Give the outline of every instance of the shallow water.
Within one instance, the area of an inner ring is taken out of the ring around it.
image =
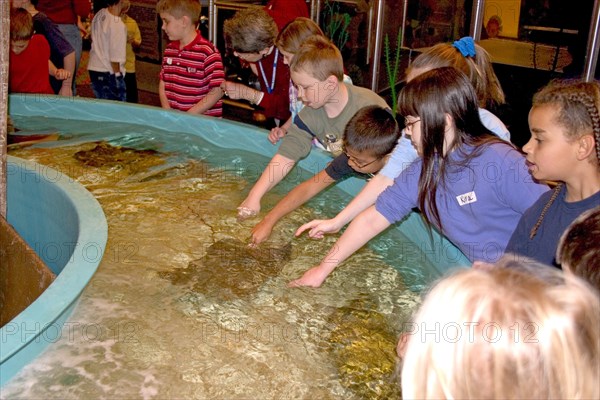
[[[31,118],[14,121],[18,127],[33,130],[61,126],[62,140],[30,148],[12,150],[10,154],[51,166],[83,184],[101,203],[109,224],[108,242],[102,263],[62,331],[52,330],[42,339],[53,342],[49,349],[1,389],[1,398],[79,399],[84,398],[196,398],[228,399],[235,398],[399,398],[399,388],[393,376],[396,360],[394,351],[398,333],[418,302],[418,296],[406,287],[420,284],[427,279],[419,265],[412,264],[396,251],[402,236],[391,232],[375,241],[377,252],[365,247],[333,273],[321,289],[289,289],[285,284],[319,261],[334,242],[336,235],[320,241],[292,237],[297,226],[313,218],[334,215],[349,198],[343,191],[331,189],[281,221],[270,241],[256,251],[245,247],[255,219],[239,223],[235,217],[235,207],[242,201],[268,159],[241,151],[235,153],[212,146],[197,137],[157,131],[147,127],[81,123],[65,126],[64,121]],[[157,152],[115,152],[87,163],[100,153],[93,142],[102,138],[114,145],[123,145]],[[307,174],[299,174],[266,196],[263,206],[268,209]]]

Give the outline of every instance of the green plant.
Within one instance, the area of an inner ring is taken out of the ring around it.
[[[388,35],[386,34],[384,41],[385,53],[385,60],[388,79],[390,86],[392,101],[392,113],[395,118],[397,111],[397,94],[396,87],[397,81],[400,62],[402,35],[402,31],[400,28],[398,32],[395,52],[393,62],[391,58],[391,51],[392,51]]]
[[[324,5],[324,20],[328,22],[325,28],[325,34],[341,51],[345,46],[349,38],[348,28],[352,19],[348,13],[339,13],[339,4],[335,1],[326,1]]]

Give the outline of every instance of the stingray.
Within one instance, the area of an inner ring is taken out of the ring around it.
[[[291,259],[291,242],[281,247],[271,247],[261,246],[257,248],[249,248],[248,244],[236,239],[223,239],[212,244],[208,249],[205,256],[199,259],[191,261],[186,268],[179,269],[172,271],[159,273],[160,277],[170,280],[174,285],[183,285],[190,286],[194,292],[202,293],[224,300],[230,300],[235,298],[246,297],[258,291],[266,280],[279,274],[283,267]]]

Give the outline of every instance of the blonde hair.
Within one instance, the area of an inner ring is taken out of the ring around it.
[[[584,212],[571,223],[560,238],[557,248],[556,261],[560,264],[564,271],[574,274],[581,277],[591,283],[594,287],[600,291],[600,244],[598,240],[600,236],[600,205]]]
[[[467,56],[463,56],[459,50],[450,43],[440,43],[431,47],[414,59],[406,71],[406,76],[413,70],[430,70],[443,67],[453,67],[463,72],[469,79],[475,89],[479,102],[479,107],[492,110],[505,103],[505,96],[498,79],[494,71],[489,53],[479,45],[475,44],[475,57]]]
[[[544,279],[515,268],[492,268],[491,270],[463,269],[438,282],[427,296],[416,316],[412,335],[409,339],[402,371],[402,398],[439,399],[448,398],[463,399],[532,398],[581,399],[598,398],[600,394],[600,340],[600,299],[585,282],[574,276],[566,275],[555,269],[553,279]]]
[[[197,0],[159,0],[156,7],[157,14],[166,13],[170,14],[177,19],[187,16],[190,20],[192,25],[196,26],[200,20],[201,8],[201,3]]]
[[[319,35],[324,36],[323,32],[319,26],[309,18],[299,17],[287,24],[279,34],[275,43],[278,48],[291,54],[295,54],[306,39],[313,35]]]
[[[343,79],[344,69],[342,56],[339,50],[330,40],[323,36],[313,35],[307,39],[300,47],[294,56],[290,66],[290,71],[302,71],[322,82],[326,80],[329,76],[335,76],[340,83]]]

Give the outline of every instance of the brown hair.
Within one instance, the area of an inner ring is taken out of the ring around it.
[[[187,16],[191,21],[192,25],[197,25],[199,21],[201,12],[201,3],[197,0],[159,0],[156,7],[157,13],[166,13],[170,14],[177,19]]]
[[[279,34],[275,44],[279,49],[290,53],[295,54],[306,39],[313,35],[319,35],[324,36],[323,32],[319,26],[309,18],[299,17],[288,23]]]
[[[450,43],[440,43],[431,47],[414,59],[406,72],[408,74],[415,69],[422,69],[429,70],[444,67],[453,67],[461,71],[468,77],[476,92],[479,103],[479,107],[492,110],[498,106],[505,103],[505,96],[498,79],[494,71],[489,53],[479,45],[475,44],[475,57],[467,56],[463,56],[459,50]]]
[[[18,8],[10,10],[10,40],[15,41],[21,41],[30,40],[33,34],[33,22],[31,14],[26,10],[22,8]]]
[[[600,205],[584,212],[570,224],[561,237],[557,247],[556,260],[564,270],[572,273],[583,278],[592,284],[596,289],[600,290]]]
[[[294,57],[290,65],[290,71],[303,71],[309,75],[320,81],[324,81],[330,76],[335,76],[340,83],[343,79],[344,69],[342,56],[339,50],[330,40],[323,36],[313,35],[307,39],[300,47]]]
[[[244,53],[258,53],[263,50],[274,46],[278,31],[276,23],[273,19],[262,7],[253,6],[236,12],[234,17],[225,21],[223,30],[227,45],[237,52]]]

